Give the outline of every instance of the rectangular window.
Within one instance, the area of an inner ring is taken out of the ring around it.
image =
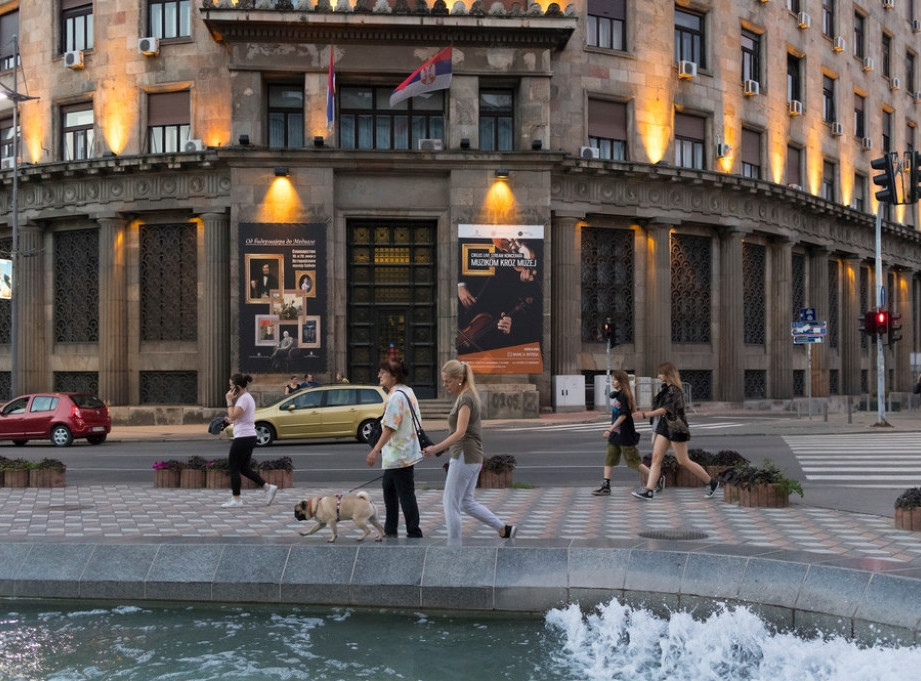
[[[68,105],[61,108],[62,131],[62,160],[67,161],[88,159],[93,157],[94,147],[94,115],[92,102]]]
[[[854,135],[857,137],[862,137],[866,136],[865,121],[865,97],[855,93],[854,124]]]
[[[304,146],[305,119],[304,114],[304,94],[302,86],[288,85],[268,85],[268,134],[269,146],[273,148],[300,148]]]
[[[832,123],[837,121],[836,113],[835,94],[835,80],[828,76],[823,76],[823,121],[827,123]]]
[[[853,43],[854,55],[862,60],[865,56],[865,17],[861,14],[855,12],[854,21],[854,28]]]
[[[164,39],[191,36],[190,0],[149,0],[148,7],[148,36]]]
[[[177,92],[161,93],[153,93],[148,95],[148,153],[156,154],[165,153],[174,153],[182,150],[182,143],[188,140],[190,135],[190,92],[186,90]]]
[[[587,15],[586,39],[589,46],[618,50],[626,50],[626,15],[625,0],[588,0]]]
[[[760,66],[760,35],[750,31],[743,29],[741,37],[742,75],[742,81],[748,80],[761,81]]]
[[[701,68],[706,68],[705,55],[705,18],[703,14],[676,7],[675,12],[674,45],[675,61],[690,61],[696,63]]]
[[[788,146],[786,160],[786,181],[789,186],[802,189],[802,150],[796,147]]]
[[[608,160],[626,160],[627,120],[627,106],[623,103],[589,99],[588,104],[588,117],[589,145],[599,149],[601,158]]]
[[[909,51],[906,55],[906,60],[905,64],[906,70],[906,76],[905,89],[910,93],[914,93],[916,89],[916,59],[914,54]]]
[[[14,131],[12,118],[0,120],[0,158],[12,158],[14,151]]]
[[[883,76],[887,78],[891,77],[891,59],[892,37],[883,32],[881,43],[881,71]]]
[[[855,173],[854,180],[852,204],[852,208],[861,212],[866,212],[866,177],[858,173]]]
[[[892,142],[892,131],[893,133],[892,125],[893,117],[892,112],[883,110],[882,115],[882,141],[883,151],[888,153],[892,150],[891,146]]]
[[[77,50],[88,50],[93,48],[93,4],[84,0],[61,0],[61,53]]]
[[[828,37],[834,37],[835,17],[835,0],[823,0],[822,5],[822,24],[823,34]]]
[[[679,167],[698,169],[704,169],[705,163],[704,143],[705,139],[705,119],[700,117],[677,113],[675,113],[675,165]]]
[[[836,169],[835,164],[828,161],[823,162],[823,174],[821,188],[821,198],[831,201],[835,200],[835,173]]]
[[[401,101],[391,108],[389,102],[393,87],[353,86],[338,87],[339,121],[339,146],[344,149],[393,149],[402,150],[417,149],[419,139],[444,139],[444,91],[438,91]]]
[[[786,0],[786,6],[788,10],[795,13],[799,13],[801,11],[800,4],[800,0]]]
[[[0,70],[5,70],[12,69],[17,56],[15,53],[15,47],[13,38],[19,34],[19,12],[16,10],[0,16]]]
[[[757,179],[761,179],[761,132],[742,128],[742,176]]]
[[[803,100],[801,89],[801,59],[795,55],[787,53],[787,102],[797,100],[802,102]]]
[[[514,131],[513,127],[514,115],[514,98],[512,90],[484,90],[480,90],[479,101],[479,141],[480,149],[486,151],[512,151],[514,147]]]

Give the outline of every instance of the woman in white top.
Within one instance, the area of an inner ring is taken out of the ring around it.
[[[272,504],[278,487],[267,483],[251,466],[252,455],[257,439],[254,421],[255,400],[245,387],[253,380],[251,376],[236,373],[229,380],[230,390],[226,393],[227,411],[226,421],[233,424],[233,438],[228,457],[228,466],[231,480],[232,498],[221,506],[227,508],[243,506],[241,495],[242,476],[247,477],[264,490],[266,505]]]

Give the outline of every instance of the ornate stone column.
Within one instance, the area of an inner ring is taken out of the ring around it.
[[[636,299],[637,308],[642,307],[645,333],[641,336],[636,328],[637,366],[643,368],[642,375],[655,378],[658,365],[669,358],[671,353],[671,278],[670,255],[670,231],[672,226],[652,221],[646,225],[645,297]]]
[[[19,252],[16,259],[18,291],[13,293],[13,304],[17,305],[18,318],[17,339],[17,356],[12,358],[12,371],[16,373],[16,383],[20,394],[51,389],[53,382],[48,371],[48,353],[45,329],[43,235],[43,227],[33,224],[20,224],[18,235]]]
[[[808,255],[808,284],[806,292],[806,306],[814,308],[818,319],[826,321],[829,326],[834,325],[840,332],[842,319],[831,320],[829,305],[829,250],[820,246],[810,247]],[[825,343],[815,344],[812,350],[812,376],[805,376],[806,381],[812,381],[812,397],[827,397],[829,393],[828,359],[832,349],[827,338]],[[804,385],[805,391],[808,395],[808,388]]]
[[[553,216],[551,228],[551,244],[552,256],[550,284],[551,312],[550,328],[551,374],[556,375],[575,375],[581,372],[578,357],[581,347],[581,235],[577,227],[580,218]]]
[[[861,368],[860,358],[861,352],[860,332],[858,322],[861,315],[859,289],[861,259],[856,255],[842,260],[843,277],[842,282],[841,321],[839,327],[839,344],[841,360],[840,379],[840,391],[842,395],[858,395],[862,393],[860,376]],[[875,380],[876,352],[874,343],[872,354],[872,368],[868,375],[870,381],[871,391],[875,391]],[[871,281],[875,274],[871,273]]]
[[[230,227],[228,214],[222,213],[204,213],[199,216],[203,223],[204,269],[200,276],[202,295],[199,306],[198,350],[200,368],[198,378],[199,399],[202,406],[221,406],[226,392],[227,379],[232,372],[230,365]]]
[[[771,281],[769,289],[769,326],[770,332],[768,396],[772,399],[789,399],[793,397],[793,344],[790,332],[790,322],[794,320],[798,311],[792,310],[792,240],[779,236],[771,245],[769,252],[771,260]]]
[[[732,228],[720,231],[719,317],[718,321],[719,337],[718,343],[719,365],[718,375],[714,376],[714,398],[721,401],[736,402],[744,402],[744,293],[742,247],[743,230]]]
[[[126,257],[126,236],[127,220],[115,217],[97,218],[99,226],[99,339],[98,379],[100,398],[111,406],[129,405],[128,368],[128,340]]]

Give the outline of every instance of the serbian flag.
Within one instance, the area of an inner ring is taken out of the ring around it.
[[[452,77],[452,47],[449,46],[427,61],[414,72],[393,91],[390,98],[390,106],[392,107],[403,100],[429,92],[449,88]]]
[[[328,131],[332,129],[335,121],[335,82],[334,59],[334,47],[330,44],[330,54],[328,74],[327,103],[326,101],[326,119]]]

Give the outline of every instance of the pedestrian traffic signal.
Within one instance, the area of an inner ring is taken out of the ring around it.
[[[869,335],[878,335],[888,333],[889,315],[887,310],[880,309],[876,309],[865,312],[864,318],[863,331]]]
[[[891,313],[888,317],[888,325],[887,329],[888,339],[888,343],[891,347],[896,342],[902,338],[900,331],[902,327],[901,322],[902,315],[899,313]]]
[[[888,332],[889,318],[889,314],[887,310],[883,309],[878,309],[875,313],[875,333],[879,335],[885,334]]]
[[[612,325],[610,319],[607,319],[603,325],[603,331],[602,338],[607,341],[611,339]]]
[[[896,173],[899,166],[899,157],[897,152],[891,152],[882,157],[872,160],[870,165],[872,169],[882,171],[881,174],[873,176],[872,180],[874,184],[881,188],[875,194],[876,199],[880,202],[892,204],[898,204]]]

